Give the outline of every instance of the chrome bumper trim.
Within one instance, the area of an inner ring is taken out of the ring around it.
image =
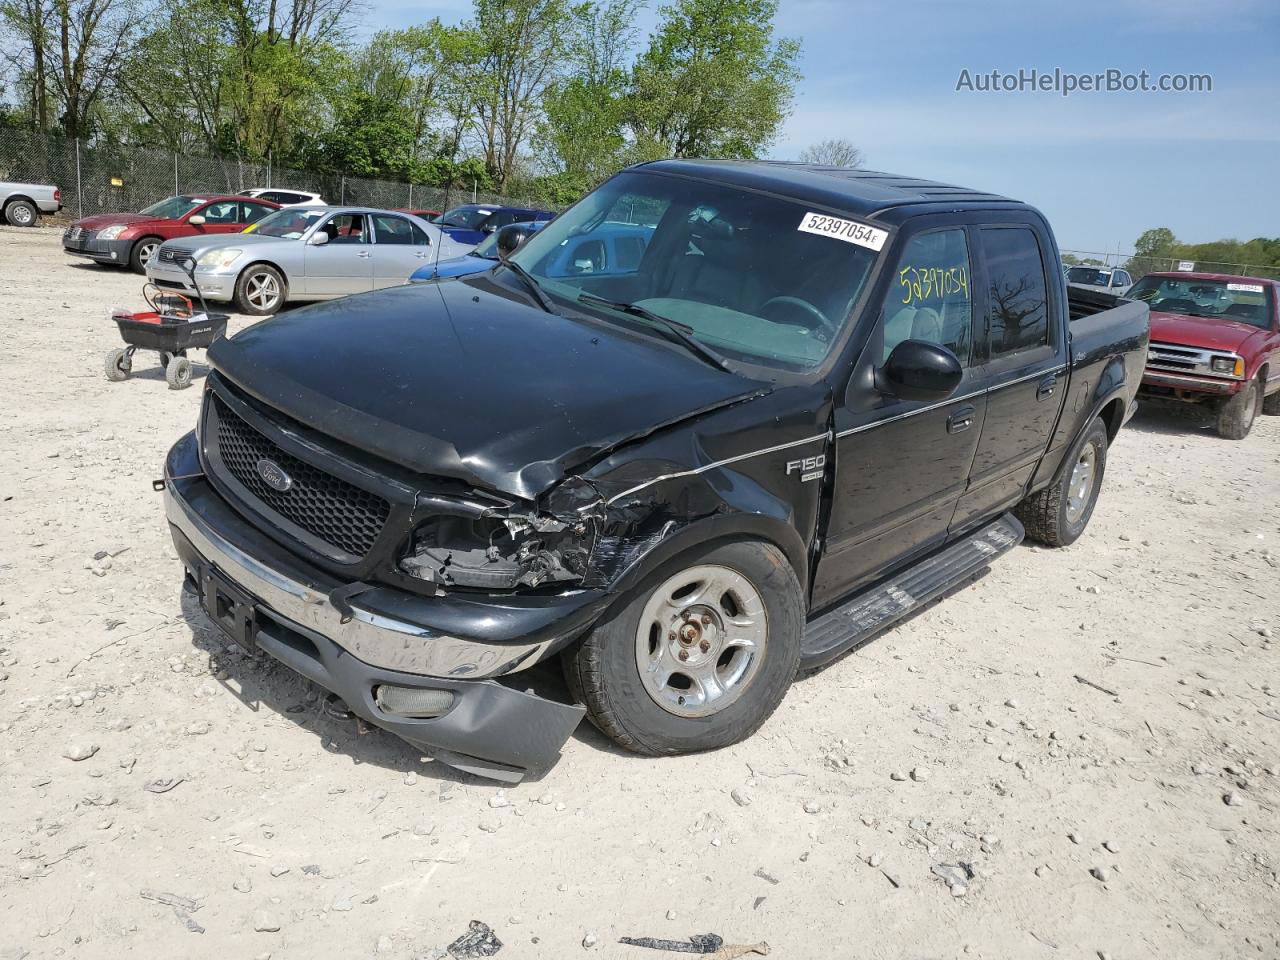
[[[556,638],[537,643],[493,644],[441,634],[431,629],[360,605],[359,598],[348,601],[352,615],[344,624],[342,615],[329,601],[329,592],[343,584],[336,582],[304,581],[258,560],[215,531],[175,490],[175,480],[167,476],[164,493],[166,517],[204,559],[267,608],[270,613],[324,636],[360,660],[375,667],[428,677],[459,679],[483,679],[502,675],[539,660]]]

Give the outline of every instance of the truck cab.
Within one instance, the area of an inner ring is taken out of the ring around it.
[[[528,239],[491,271],[369,294],[291,312],[214,345],[199,427],[171,449],[165,472],[166,512],[191,591],[235,641],[265,651],[344,699],[353,712],[474,773],[512,781],[549,765],[582,715],[622,746],[649,756],[714,748],[748,737],[777,707],[800,668],[828,662],[962,583],[1029,536],[1063,547],[1084,533],[1101,488],[1108,448],[1132,412],[1148,338],[1146,304],[1066,287],[1052,230],[1033,207],[992,194],[894,175],[789,164],[666,160],[621,172]],[[565,254],[622,225],[646,239],[626,270],[560,270]],[[534,696],[525,671],[561,663],[569,697]]]

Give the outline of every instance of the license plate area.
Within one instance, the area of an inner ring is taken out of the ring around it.
[[[254,601],[250,597],[215,571],[207,568],[201,571],[201,606],[212,621],[226,634],[245,650],[253,650],[256,645],[255,638],[257,630]]]

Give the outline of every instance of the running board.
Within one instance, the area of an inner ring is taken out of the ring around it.
[[[1006,514],[986,526],[920,561],[886,581],[808,622],[803,635],[801,659],[801,669],[810,669],[823,665],[871,637],[921,606],[938,598],[988,566],[992,561],[1016,547],[1023,540],[1024,528],[1012,514]]]

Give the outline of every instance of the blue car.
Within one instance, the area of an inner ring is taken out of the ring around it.
[[[427,282],[433,279],[463,276],[491,269],[499,261],[498,244],[498,231],[487,236],[473,249],[462,255],[442,260],[438,263],[427,263],[417,269],[410,277],[410,282]],[[545,226],[547,221],[530,223],[526,225],[530,232],[535,232]]]
[[[509,207],[501,207],[482,204],[467,204],[451,209],[432,222],[440,226],[456,240],[463,243],[478,244],[498,229],[511,223],[534,222],[545,222],[554,218],[555,213],[550,211]]]
[[[578,235],[565,242],[550,255],[550,260],[543,269],[548,277],[572,277],[588,275],[610,276],[635,272],[654,232],[654,226],[606,221],[588,233]],[[491,269],[499,261],[498,236],[496,232],[464,255],[424,265],[412,274],[410,282],[426,282],[436,278],[463,276]],[[546,222],[527,224],[531,232],[542,229]]]

